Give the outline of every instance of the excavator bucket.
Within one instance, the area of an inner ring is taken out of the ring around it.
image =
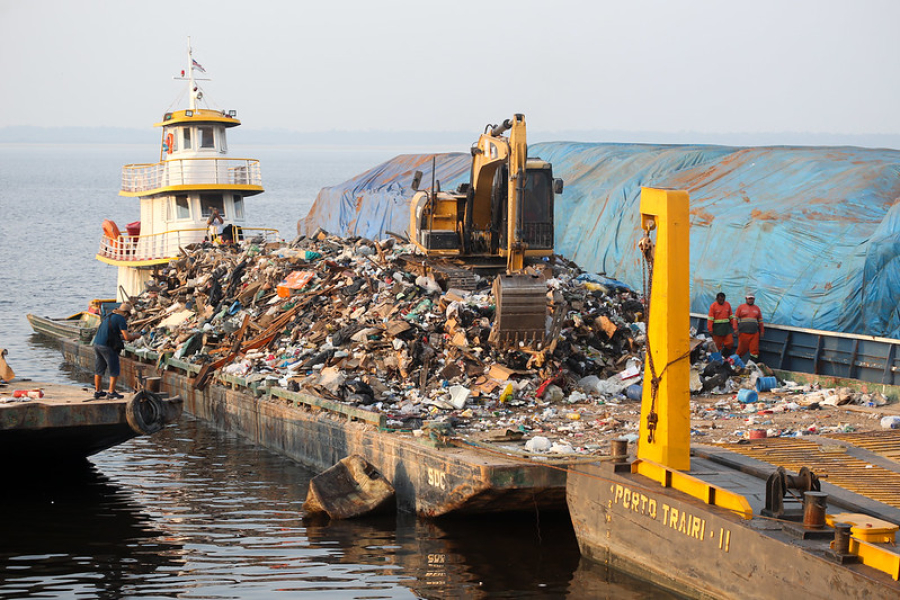
[[[496,304],[495,321],[488,341],[498,347],[523,347],[538,350],[542,348],[546,338],[548,302],[547,293],[548,289],[543,277],[524,274],[501,274],[493,282],[493,292]]]

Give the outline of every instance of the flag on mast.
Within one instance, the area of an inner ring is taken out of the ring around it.
[[[205,69],[199,64],[196,60],[192,59],[192,68],[198,70],[203,73],[206,73]]]

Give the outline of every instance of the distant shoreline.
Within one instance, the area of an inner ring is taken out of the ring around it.
[[[900,134],[849,134],[786,132],[756,133],[648,132],[608,131],[566,131],[548,132],[529,130],[529,143],[559,141],[593,143],[625,143],[690,144],[736,146],[854,146],[858,147],[900,149]],[[415,131],[344,131],[302,132],[242,128],[234,134],[234,141],[239,144],[362,147],[424,147],[443,146],[456,151],[466,151],[477,137],[478,132]],[[158,140],[157,130],[105,127],[57,127],[12,126],[0,128],[0,144],[25,144],[44,143],[155,144]]]

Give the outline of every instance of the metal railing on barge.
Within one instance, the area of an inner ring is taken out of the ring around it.
[[[885,385],[900,385],[900,357],[898,353],[899,340],[874,336],[825,331],[765,323],[765,332],[760,341],[760,360],[770,368],[831,377],[851,379]],[[706,333],[707,316],[691,312],[691,325],[697,328],[698,333]]]
[[[262,184],[259,161],[255,159],[221,158],[187,158],[174,159],[152,164],[131,164],[123,166],[121,192],[127,194],[146,193],[155,190],[188,186],[213,185],[222,186],[248,186],[261,188]]]
[[[102,237],[97,257],[118,262],[144,263],[168,260],[179,255],[181,248],[204,241],[209,231],[204,227],[179,230],[172,230],[157,234],[139,235],[121,235],[115,239],[107,236]],[[243,240],[257,240],[262,243],[278,241],[278,230],[267,228],[238,227]]]

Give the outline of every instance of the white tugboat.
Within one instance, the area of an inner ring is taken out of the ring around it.
[[[141,293],[154,270],[179,256],[181,248],[204,241],[221,242],[237,242],[249,235],[273,239],[277,237],[277,230],[245,227],[244,198],[264,192],[258,159],[227,158],[226,130],[240,125],[234,110],[215,110],[198,106],[204,95],[197,81],[209,81],[195,77],[195,71],[206,72],[193,57],[189,39],[188,44],[187,70],[175,78],[188,82],[189,108],[164,114],[162,122],[154,124],[162,130],[159,162],[150,164],[130,164],[123,167],[120,195],[140,198],[140,221],[128,224],[123,232],[110,219],[103,222],[103,236],[96,259],[118,267],[117,296],[119,300]],[[217,212],[222,218],[211,225],[207,222]]]

